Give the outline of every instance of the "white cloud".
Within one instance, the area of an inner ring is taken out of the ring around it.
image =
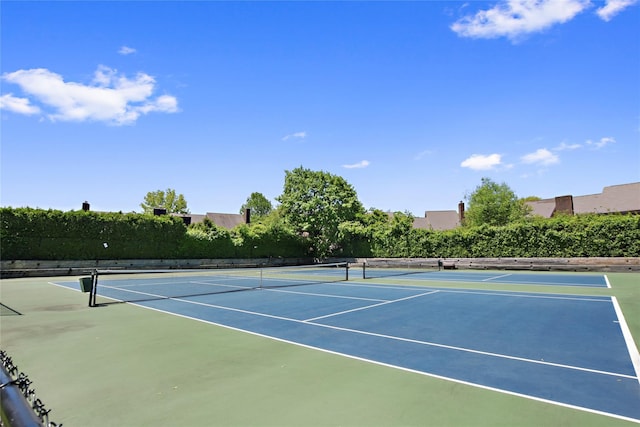
[[[124,55],[129,55],[137,52],[136,51],[136,50],[137,49],[126,46],[122,46],[118,51],[119,54]]]
[[[548,150],[544,148],[536,150],[535,152],[526,155],[521,158],[522,162],[529,164],[534,164],[549,165],[554,164],[559,162],[559,157],[555,154]]]
[[[303,132],[298,132],[284,136],[282,139],[284,141],[291,139],[302,139],[306,138],[307,135],[305,131],[301,131]]]
[[[9,111],[20,114],[29,115],[38,114],[41,110],[36,106],[31,105],[29,99],[25,98],[21,98],[15,97],[11,94],[7,94],[0,97],[0,109]]]
[[[567,22],[572,19],[578,14],[590,6],[589,0],[503,0],[492,8],[487,10],[482,10],[471,16],[466,16],[452,24],[450,28],[460,36],[475,38],[490,38],[505,37],[514,40],[531,33],[542,31],[556,24]]]
[[[602,19],[606,21],[610,21],[613,17],[619,13],[624,9],[637,3],[639,0],[607,0],[605,6],[598,9],[596,12],[600,17]]]
[[[434,152],[431,150],[424,150],[416,155],[414,158],[416,160],[420,160],[425,157],[432,155]]]
[[[592,146],[596,149],[600,149],[608,145],[612,144],[616,142],[614,138],[610,137],[604,137],[599,140],[600,141],[595,141],[587,140],[586,143],[588,146]]]
[[[461,167],[469,168],[473,170],[489,170],[493,169],[501,164],[501,154],[482,155],[478,154],[474,154],[468,158],[461,163]]]
[[[152,99],[156,79],[144,73],[139,73],[133,78],[129,78],[106,66],[99,66],[94,75],[94,79],[89,85],[73,82],[65,82],[62,76],[46,69],[19,70],[11,73],[5,73],[2,77],[5,81],[18,85],[33,100],[41,104],[41,109],[46,109],[45,115],[52,121],[98,121],[116,125],[133,124],[141,115],[153,112],[176,113],[178,110],[176,97],[165,95]]]
[[[363,160],[355,164],[343,165],[344,168],[350,169],[365,168],[369,166],[370,164],[371,163],[367,160]]]
[[[560,145],[554,148],[553,147],[553,151],[570,151],[578,149],[582,147],[582,145],[580,144],[568,144],[563,141]]]

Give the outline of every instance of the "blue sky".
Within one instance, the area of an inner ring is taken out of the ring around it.
[[[423,215],[425,210],[451,210],[486,177],[508,184],[520,197],[595,194],[606,186],[640,181],[640,3],[636,0],[507,0],[503,1],[321,2],[1,2],[1,206],[79,209],[86,199],[94,210],[138,212],[146,192],[171,188],[184,195],[192,213],[218,212],[237,213],[251,192],[260,192],[273,201],[283,190],[285,171],[301,166],[342,176],[354,187],[365,207]]]

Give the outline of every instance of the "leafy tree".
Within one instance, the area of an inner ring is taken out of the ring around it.
[[[362,223],[369,227],[384,226],[388,224],[390,216],[389,214],[379,209],[371,208],[366,213],[359,215]]]
[[[297,232],[306,234],[310,240],[311,249],[315,258],[323,258],[331,254],[335,250],[339,239],[339,226],[342,222],[354,220],[363,212],[363,208],[353,187],[341,177],[322,171],[314,171],[300,167],[290,171],[285,171],[285,181],[283,194],[276,199],[281,203],[279,208],[284,220],[294,228]]]
[[[240,209],[240,214],[244,213],[246,209],[251,209],[251,215],[257,219],[263,218],[271,213],[273,209],[272,203],[261,193],[257,192],[253,192],[247,199]]]
[[[169,188],[164,191],[160,190],[148,192],[143,201],[140,205],[145,213],[153,213],[154,208],[161,208],[166,209],[167,213],[174,213],[185,214],[189,213],[186,200],[182,194],[176,195],[176,190]]]
[[[484,177],[474,191],[466,196],[468,203],[468,208],[465,214],[465,225],[470,226],[488,225],[497,226],[503,226],[516,221],[523,220],[530,210],[523,200],[518,198],[508,185],[504,183],[499,184],[488,178]]]
[[[413,227],[414,217],[410,212],[407,211],[403,212],[396,212],[391,219],[391,226],[389,231],[390,237],[397,242],[397,254],[403,256],[410,256],[411,252],[411,243],[413,236]]]

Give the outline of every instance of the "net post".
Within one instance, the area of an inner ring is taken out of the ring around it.
[[[89,294],[89,307],[95,307],[96,305],[97,284],[98,278],[97,270],[93,269],[91,273],[91,288]]]
[[[363,262],[362,267],[362,278],[365,279],[366,279],[366,262],[367,261]]]
[[[345,280],[348,281],[349,281],[349,262],[347,262],[346,265]]]

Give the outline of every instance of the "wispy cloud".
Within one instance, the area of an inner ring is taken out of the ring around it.
[[[371,163],[367,160],[363,160],[357,163],[353,164],[351,164],[343,165],[343,168],[352,169],[365,168],[369,166],[370,164]]]
[[[522,162],[528,164],[532,164],[549,165],[554,164],[559,162],[559,157],[555,154],[545,148],[541,148],[532,153],[527,154],[521,157]]]
[[[639,2],[636,0],[607,0],[605,6],[599,8],[596,12],[600,18],[607,22],[611,20],[614,16],[618,14],[623,10]]]
[[[425,157],[432,155],[434,153],[433,150],[424,150],[416,155],[414,158],[414,160],[420,160]]]
[[[474,170],[490,170],[495,168],[501,164],[501,160],[502,156],[499,154],[482,155],[478,154],[474,154],[462,162],[460,166]]]
[[[286,141],[290,139],[302,139],[306,138],[307,134],[305,131],[301,131],[303,132],[298,132],[284,136],[282,139],[282,141]]]
[[[612,144],[616,142],[614,138],[612,137],[604,137],[597,141],[587,140],[586,142],[587,146],[593,147],[595,149],[599,149],[603,148],[608,145]]]
[[[133,79],[105,66],[99,66],[91,83],[65,82],[62,76],[44,68],[21,70],[2,74],[2,79],[9,83],[18,85],[25,94],[25,98],[7,98],[3,100],[3,108],[21,114],[35,114],[39,112],[52,121],[95,121],[115,125],[134,124],[140,116],[152,112],[173,113],[178,112],[177,99],[169,94],[153,98],[156,80],[147,74],[139,72]],[[22,109],[15,106],[22,104]]]
[[[137,49],[126,46],[122,46],[118,51],[119,54],[124,55],[129,55],[137,52],[136,51],[136,50]]]
[[[576,144],[568,144],[564,142],[560,143],[558,146],[553,148],[552,151],[556,152],[565,151],[571,151],[588,147],[598,150],[616,142],[615,138],[611,137],[604,137],[595,141],[591,140],[587,140],[584,144],[574,143]]]
[[[570,151],[578,149],[582,147],[582,145],[580,144],[567,144],[567,143],[563,141],[557,147],[553,148],[553,151]]]
[[[461,37],[480,38],[491,38],[506,37],[512,40],[516,40],[528,34],[543,31],[554,25],[566,22],[570,20],[590,6],[590,0],[504,0],[489,9],[480,11],[473,15],[463,17],[451,25],[451,29]]]
[[[40,113],[40,109],[36,106],[31,105],[29,99],[25,98],[14,97],[13,94],[8,94],[0,96],[0,109],[20,114],[27,115],[32,115]]]

